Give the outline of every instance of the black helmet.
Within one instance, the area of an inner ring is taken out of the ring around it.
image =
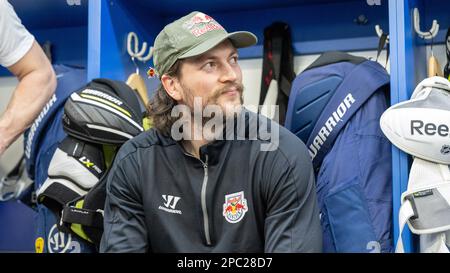
[[[142,120],[142,116],[138,99],[133,91],[128,85],[123,82],[106,79],[94,79],[80,90],[72,94],[65,104],[64,108],[63,123],[64,129],[68,134],[80,139],[94,143],[119,145],[130,139],[143,131]]]

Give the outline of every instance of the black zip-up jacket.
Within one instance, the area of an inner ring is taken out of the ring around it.
[[[272,131],[275,125],[279,130],[279,142],[277,148],[275,139],[264,140],[257,139],[248,133],[249,124],[257,119],[261,127],[261,116],[245,111],[245,140],[217,140],[201,147],[199,159],[187,154],[179,143],[153,129],[143,133],[124,144],[117,155],[107,181],[107,195],[104,213],[104,231],[100,248],[100,252],[322,252],[322,234],[316,197],[314,176],[311,162],[305,146],[295,135],[272,121]],[[261,151],[261,145],[270,143],[277,149],[272,151]],[[242,126],[237,121],[234,132],[235,139]]]

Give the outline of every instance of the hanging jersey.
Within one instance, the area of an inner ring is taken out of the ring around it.
[[[295,73],[293,67],[293,57],[290,27],[286,23],[280,22],[276,22],[265,28],[264,33],[264,48],[263,63],[261,87],[259,105],[262,105],[260,113],[269,118],[279,122],[284,125],[286,112],[292,81],[295,77]],[[274,105],[278,106],[279,111],[273,111]]]

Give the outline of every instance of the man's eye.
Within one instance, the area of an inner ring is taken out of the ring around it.
[[[236,64],[238,60],[238,57],[237,56],[233,56],[230,60],[231,65],[232,64]]]
[[[207,63],[202,67],[206,69],[210,69],[214,67],[215,67],[215,63],[213,62],[209,62]]]

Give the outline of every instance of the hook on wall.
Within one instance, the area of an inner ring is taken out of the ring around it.
[[[375,26],[375,30],[377,34],[377,35],[380,39],[383,34],[383,31],[378,24],[376,25]],[[389,35],[387,35],[386,42],[387,43],[389,43]]]
[[[417,8],[414,8],[413,12],[414,22],[414,27],[415,31],[418,35],[420,37],[423,39],[430,39],[434,38],[437,34],[439,30],[439,25],[437,21],[438,20],[433,20],[432,26],[430,30],[424,32],[420,30],[420,16],[419,12]]]
[[[129,32],[127,38],[127,50],[134,63],[134,58],[136,58],[141,61],[144,62],[148,60],[152,57],[153,51],[153,47],[150,47],[148,54],[144,57],[142,57],[146,51],[147,49],[147,43],[143,41],[142,47],[139,51],[139,40],[135,32]],[[134,43],[134,46],[131,45]]]
[[[149,47],[148,54],[144,57],[143,57],[147,50],[147,43],[143,42],[141,50],[139,47],[139,41],[138,37],[135,32],[129,32],[127,36],[127,50],[136,69],[135,73],[130,74],[126,82],[128,86],[129,86],[138,93],[138,95],[144,105],[148,105],[147,104],[149,100],[148,95],[146,84],[142,77],[140,76],[139,71],[139,66],[135,63],[135,58],[140,61],[145,62],[151,58],[153,53],[153,47]]]

